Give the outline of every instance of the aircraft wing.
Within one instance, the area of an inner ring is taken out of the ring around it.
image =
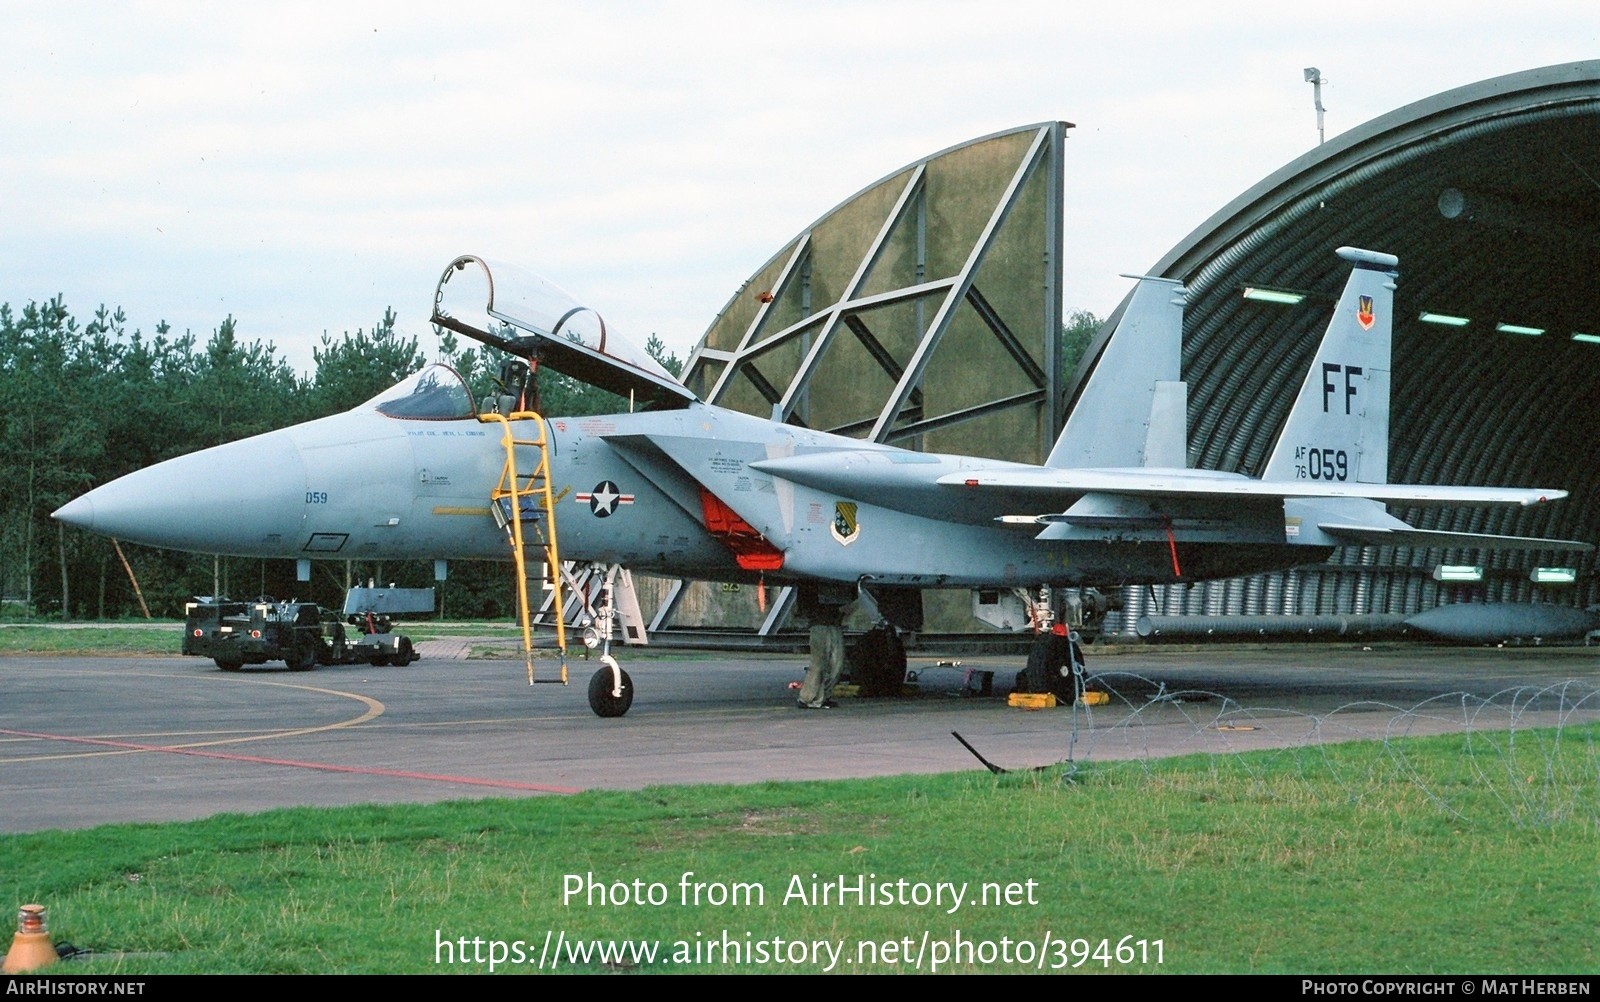
[[[1263,481],[1234,474],[1180,469],[1092,470],[1042,469],[969,471],[939,477],[938,483],[949,488],[991,489],[1033,495],[1037,507],[1071,506],[1061,513],[1007,516],[1007,522],[1135,531],[1169,526],[1181,529],[1194,520],[1193,505],[1230,500],[1240,511],[1263,503],[1288,502],[1324,535],[1322,539],[1343,544],[1443,548],[1587,552],[1595,548],[1588,543],[1567,540],[1417,529],[1384,512],[1383,503],[1417,507],[1527,506],[1565,497],[1564,490],[1349,483],[1304,480]]]
[[[1566,491],[1550,489],[1384,484],[1306,480],[1264,481],[1238,475],[1195,470],[1142,468],[1122,470],[1040,468],[960,471],[938,477],[938,483],[946,486],[1004,490],[1074,497],[1092,493],[1146,497],[1222,499],[1356,498],[1414,507],[1459,507],[1528,506],[1566,497]]]

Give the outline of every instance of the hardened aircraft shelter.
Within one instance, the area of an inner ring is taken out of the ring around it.
[[[1600,471],[1593,459],[1600,421],[1600,60],[1493,78],[1409,105],[1338,136],[1267,177],[1207,220],[1149,270],[1188,286],[1182,369],[1190,388],[1189,459],[1192,466],[1257,474],[1271,451],[1344,277],[1333,249],[1342,245],[1376,248],[1398,255],[1389,477],[1394,482],[1475,485],[1541,484],[1568,490],[1567,500],[1531,509],[1395,511],[1420,528],[1600,541]],[[1411,613],[1449,601],[1542,602],[1583,606],[1600,601],[1593,555],[1363,546],[1341,548],[1325,565],[1186,588],[1128,589],[1121,627],[1129,630],[1140,614],[1248,614]],[[1478,569],[1479,581],[1437,582],[1439,567]],[[1576,571],[1573,583],[1534,583],[1540,567]],[[1112,326],[1108,321],[1075,377],[1074,388],[1088,372]],[[1283,293],[1292,303],[1245,297],[1247,288]]]
[[[724,307],[687,363],[685,382],[706,402],[799,425],[923,451],[952,452],[1031,462],[1043,461],[1064,419],[1059,331],[1061,324],[1061,162],[1067,122],[1047,122],[997,133],[933,154],[877,181],[816,220],[761,266]],[[785,593],[769,608],[760,632],[775,630],[787,609]],[[678,586],[662,604],[651,629],[667,621],[683,590]]]
[[[1398,255],[1389,475],[1392,482],[1475,485],[1541,484],[1566,489],[1567,500],[1530,509],[1395,511],[1418,528],[1600,541],[1600,473],[1592,459],[1600,423],[1600,60],[1492,78],[1411,104],[1333,138],[1273,173],[1212,216],[1145,272],[1181,281],[1188,289],[1181,372],[1189,387],[1188,465],[1257,475],[1270,454],[1346,274],[1334,248],[1355,245]],[[688,383],[704,400],[813,427],[911,448],[1041,462],[1119,317],[1118,307],[1074,372],[1060,372],[1061,287],[1063,123],[1043,123],[996,134],[934,154],[873,184],[817,220],[758,269],[718,316],[688,364]],[[1128,588],[1106,627],[1127,632],[1146,613],[1221,615],[1407,613],[1457,601],[1535,601],[1581,606],[1600,602],[1593,556],[1361,546],[1338,549],[1326,564],[1250,578],[1163,588]],[[1478,581],[1438,581],[1440,567],[1475,569]],[[1540,567],[1571,572],[1570,583],[1536,583]]]

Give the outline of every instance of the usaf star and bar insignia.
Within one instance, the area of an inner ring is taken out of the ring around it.
[[[635,495],[622,493],[616,483],[606,480],[596,485],[591,492],[580,492],[573,497],[576,502],[588,504],[591,514],[598,518],[606,518],[615,513],[619,505],[632,505],[635,500]]]

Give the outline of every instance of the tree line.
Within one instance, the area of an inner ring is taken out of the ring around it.
[[[141,601],[110,540],[51,520],[50,512],[96,486],[173,457],[349,409],[435,360],[461,371],[479,400],[493,388],[503,355],[485,346],[467,347],[451,333],[443,333],[434,358],[397,330],[390,310],[372,328],[323,337],[313,351],[314,371],[301,377],[271,343],[241,338],[236,319],[229,315],[204,339],[161,323],[149,334],[129,328],[124,312],[101,307],[84,323],[59,298],[20,307],[0,303],[0,465],[7,487],[0,495],[0,611],[9,618],[105,619],[141,614]],[[177,616],[194,595],[295,597],[338,608],[348,580],[432,586],[432,563],[316,563],[310,583],[296,582],[294,561],[215,557],[121,546],[152,616]],[[455,562],[441,596],[448,615],[500,616],[510,609],[507,565]],[[618,410],[618,398],[547,371],[539,379],[545,407],[568,415]],[[646,348],[670,368],[682,365],[653,334]]]
[[[485,346],[466,347],[452,332],[441,332],[434,358],[397,330],[392,309],[370,328],[323,338],[313,350],[314,370],[301,377],[272,344],[242,338],[230,314],[204,340],[161,323],[149,334],[129,329],[124,312],[101,307],[83,323],[58,298],[0,310],[0,472],[7,487],[0,494],[0,618],[106,619],[140,615],[178,616],[193,595],[296,598],[338,608],[347,585],[368,580],[414,587],[434,586],[432,562],[313,562],[313,581],[297,582],[294,561],[190,554],[123,545],[120,558],[112,540],[53,521],[49,513],[94,487],[165,459],[347,410],[434,361],[449,363],[462,374],[480,401],[494,390],[503,354]],[[498,617],[513,614],[508,564],[454,561],[447,582],[439,584],[441,613],[456,617]],[[540,377],[541,406],[548,414],[579,415],[625,410],[622,399],[547,370]],[[1062,332],[1064,370],[1070,375],[1101,321],[1080,310],[1069,316]],[[645,349],[676,375],[683,364],[652,334]]]

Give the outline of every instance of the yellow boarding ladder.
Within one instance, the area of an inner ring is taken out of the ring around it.
[[[536,544],[543,550],[547,588],[553,591],[554,609],[564,609],[553,499],[549,475],[548,430],[544,419],[534,411],[519,411],[506,415],[492,413],[477,415],[481,423],[500,423],[507,460],[499,482],[491,495],[492,508],[509,533],[516,570],[518,610],[529,682],[557,680],[534,679],[532,632],[525,549],[528,541],[523,522],[525,518],[532,518]],[[557,615],[555,621],[560,662],[560,684],[568,683],[564,617]],[[525,475],[519,472],[519,448],[536,452],[537,461],[533,470]],[[517,439],[511,422],[531,421],[537,430],[536,439]],[[544,513],[542,529],[536,515],[524,511],[524,499],[531,499]]]

